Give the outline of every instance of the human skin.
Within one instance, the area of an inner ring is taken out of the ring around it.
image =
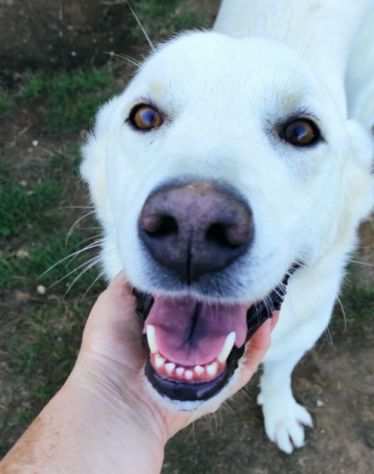
[[[162,398],[152,395],[144,378],[144,366],[146,354],[142,341],[142,328],[135,311],[135,299],[130,288],[120,274],[99,297],[90,314],[84,331],[81,349],[75,367],[66,382],[7,455],[0,464],[0,474],[75,474],[118,473],[155,474],[161,472],[166,442],[204,412],[180,412],[163,403]],[[261,362],[270,343],[271,332],[277,320],[277,314],[272,319],[267,321],[252,338],[247,346],[242,360],[240,376],[231,390],[232,395],[248,382]],[[219,407],[210,406],[209,413]]]

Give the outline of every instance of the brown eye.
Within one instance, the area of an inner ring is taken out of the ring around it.
[[[313,145],[318,142],[321,138],[321,134],[319,129],[316,124],[312,121],[308,119],[297,119],[286,124],[281,131],[280,135],[282,139],[294,146],[300,147],[304,147]]]
[[[138,104],[133,108],[131,112],[128,120],[131,125],[137,130],[144,131],[149,131],[160,127],[163,123],[163,117],[160,111],[159,111],[153,106],[146,104]]]

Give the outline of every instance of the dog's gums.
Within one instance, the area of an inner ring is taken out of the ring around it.
[[[206,400],[217,394],[230,380],[244,351],[245,345],[261,325],[269,318],[273,317],[274,312],[280,310],[286,291],[288,279],[299,266],[293,265],[284,278],[281,284],[262,301],[249,305],[240,304],[204,303],[190,297],[176,298],[145,295],[133,290],[137,297],[138,311],[144,322],[144,340],[149,354],[145,369],[145,373],[152,386],[162,395],[172,400],[185,401],[201,401]]]

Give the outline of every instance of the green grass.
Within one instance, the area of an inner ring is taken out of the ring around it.
[[[50,215],[50,210],[55,208],[61,194],[61,185],[57,182],[53,180],[38,184],[30,190],[25,188],[18,184],[8,183],[0,184],[0,237],[5,237],[9,238],[14,237],[23,232],[27,232],[30,234],[35,234],[35,232],[48,232],[53,222],[54,217]]]
[[[197,28],[204,28],[209,26],[209,22],[207,16],[201,11],[198,13],[187,6],[185,1],[181,0],[166,0],[162,1],[156,0],[133,0],[132,4],[138,16],[151,38],[155,40],[159,38],[163,39],[180,31]],[[138,41],[145,41],[144,35],[134,19],[131,32],[132,36]]]
[[[0,88],[0,116],[4,115],[9,112],[12,108],[14,104],[12,96],[6,91]]]
[[[52,305],[49,301],[44,304],[34,305],[32,315],[24,312],[14,314],[12,328],[6,334],[2,348],[6,352],[8,361],[8,369],[12,375],[11,384],[12,390],[8,392],[8,409],[6,416],[0,417],[0,458],[8,450],[10,446],[63,383],[73,366],[80,343],[83,325],[88,313],[90,304],[72,301],[68,304],[61,299],[55,298]]]
[[[4,289],[13,289],[22,288],[33,292],[40,283],[52,291],[63,295],[67,292],[73,295],[83,295],[94,281],[98,271],[97,267],[81,274],[85,268],[98,254],[98,249],[92,249],[70,258],[66,257],[81,250],[87,243],[83,243],[80,234],[68,239],[58,234],[47,239],[43,237],[44,241],[30,247],[22,249],[22,253],[16,252],[4,252],[0,257],[0,287]],[[62,262],[55,266],[58,261]]]
[[[344,290],[342,298],[342,303],[344,308],[345,316],[347,319],[348,323],[374,320],[374,288],[362,287],[358,281],[352,280],[351,284],[346,284]]]
[[[87,317],[88,307],[77,302],[68,305],[62,300],[56,300],[54,305],[41,305],[36,307],[32,318],[19,318],[16,322],[13,332],[6,345],[6,349],[11,356],[10,361],[10,368],[18,375],[29,378],[36,374],[44,374],[47,384],[37,393],[35,398],[43,402],[51,396],[64,380],[71,369],[76,356],[81,338],[84,321]],[[28,335],[23,337],[20,335]]]
[[[73,204],[70,200],[70,194],[76,186],[81,185],[77,175],[80,158],[77,145],[68,143],[63,149],[47,155],[46,160],[38,160],[39,165],[30,163],[28,169],[28,177],[27,186],[19,185],[18,178],[14,179],[14,172],[9,164],[2,163],[0,173],[0,289],[20,289],[33,292],[40,283],[48,288],[55,283],[62,280],[57,286],[53,286],[53,292],[63,294],[69,289],[71,283],[84,269],[84,263],[98,254],[98,248],[89,250],[73,258],[64,260],[65,257],[81,249],[94,240],[89,237],[99,232],[96,227],[82,231],[79,227],[68,236],[69,229],[76,218],[84,214],[86,210],[76,211],[73,218],[73,209],[68,208]],[[72,295],[84,293],[94,280],[98,272],[97,268],[82,274],[73,288]],[[63,260],[49,272],[41,277],[44,272],[60,260]],[[92,220],[87,223],[93,226]]]
[[[113,76],[108,68],[87,70],[79,70],[71,72],[60,72],[52,74],[44,72],[38,72],[31,75],[25,83],[19,97],[23,103],[42,102],[42,115],[45,128],[50,132],[74,132],[89,128],[96,111],[100,105],[113,95]]]

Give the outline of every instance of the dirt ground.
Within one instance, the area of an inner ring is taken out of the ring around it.
[[[265,438],[261,413],[255,402],[257,380],[252,381],[249,388],[224,406],[216,415],[201,420],[174,439],[168,446],[163,474],[240,474],[372,474],[374,465],[374,221],[363,225],[361,250],[355,257],[342,298],[343,311],[338,304],[329,332],[323,336],[317,347],[305,357],[296,372],[294,379],[295,392],[298,400],[306,405],[314,417],[315,429],[308,430],[306,446],[290,456],[283,455]],[[71,358],[80,342],[70,318],[70,308],[82,304],[75,296],[64,297],[64,292],[50,291],[45,297],[35,292],[36,283],[32,287],[16,286],[0,290],[0,452],[11,445],[30,420],[38,411],[49,394],[36,397],[35,393],[42,387],[53,368],[36,361],[33,367],[33,393],[30,388],[30,382],[16,371],[5,341],[18,330],[20,320],[32,319],[42,306],[48,309],[61,304],[67,312],[62,314],[75,333]],[[82,139],[79,133],[70,133],[64,137],[46,134],[39,126],[39,117],[31,107],[23,106],[17,108],[0,121],[0,163],[11,163],[12,172],[9,179],[15,181],[30,180],[52,159],[51,150],[58,152],[68,143],[77,143]],[[77,177],[67,169],[64,180],[74,182],[59,204],[63,209],[68,205],[80,206],[88,204],[86,194]],[[10,241],[0,239],[0,252],[17,252],[27,244],[27,233]],[[18,418],[11,418],[15,407],[13,399],[27,411],[27,416],[22,413]],[[68,230],[78,213],[72,211],[66,216],[63,226]],[[98,290],[92,290],[85,299],[82,309],[93,302]],[[70,369],[64,365],[64,375]]]

